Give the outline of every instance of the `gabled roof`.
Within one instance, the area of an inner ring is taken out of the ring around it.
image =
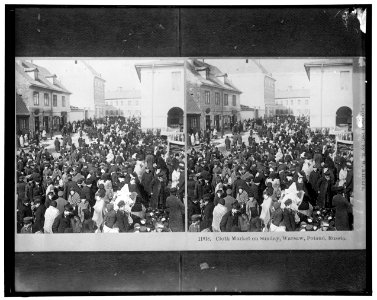
[[[192,59],[187,61],[187,67],[189,72],[188,73],[192,76],[187,76],[188,80],[190,80],[198,84],[206,85],[232,91],[236,93],[242,93],[227,77],[227,75],[219,70],[217,67],[200,61],[196,59]],[[208,70],[208,77],[204,78],[198,71]],[[224,77],[224,82],[218,77]]]
[[[19,65],[16,61],[15,64],[15,71],[19,74],[23,76],[29,83],[31,85],[37,86],[43,88],[62,93],[71,94],[71,92],[64,87],[60,81],[56,79],[56,75],[51,73],[45,68],[27,61],[21,60]],[[38,76],[37,80],[34,80],[34,77],[30,75],[30,72],[35,72],[33,71],[38,71]],[[46,78],[51,78],[55,76],[53,84]]]
[[[21,96],[21,95],[16,94],[16,115],[30,115],[30,113],[26,106],[26,105]]]
[[[289,90],[276,90],[275,95],[275,99],[295,98],[310,98],[310,89],[291,89]]]
[[[107,91],[105,95],[105,100],[109,100],[126,99],[141,99],[141,91],[139,90],[117,90],[115,91]]]
[[[338,66],[353,65],[353,59],[351,58],[340,58],[338,59],[329,59],[317,60],[312,62],[306,63],[304,65],[309,81],[310,79],[310,68],[315,67],[321,67]]]
[[[248,107],[250,106],[242,105],[241,103],[241,111],[254,111],[254,108]]]
[[[198,105],[194,100],[193,98],[189,96],[189,97],[186,98],[186,110],[185,110],[187,114],[201,114],[201,111]]]

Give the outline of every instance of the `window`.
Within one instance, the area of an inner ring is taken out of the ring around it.
[[[139,105],[139,101],[137,100],[135,100],[135,106],[138,106]]]
[[[340,89],[343,90],[348,90],[349,80],[349,73],[351,72],[347,71],[340,71]]]
[[[300,105],[301,104],[301,100],[299,98],[297,101],[297,105]]]
[[[215,95],[215,105],[220,105],[220,93],[216,92]]]
[[[123,106],[123,100],[120,101],[120,106]]]
[[[53,106],[56,107],[57,105],[57,95],[53,95]]]
[[[44,94],[44,104],[45,106],[49,106],[49,94],[45,93]]]
[[[292,98],[291,100],[291,104],[293,107],[294,103],[294,100]]]
[[[130,99],[128,102],[128,106],[132,106],[132,101]]]
[[[181,76],[181,72],[172,72],[172,90],[177,91],[181,90],[180,89]]]
[[[236,95],[232,95],[232,105],[235,106],[237,105],[236,100]]]
[[[39,93],[38,92],[34,92],[33,95],[34,105],[37,106],[39,105]]]
[[[308,99],[305,99],[305,105],[308,105]]]
[[[191,128],[196,128],[197,126],[197,122],[196,118],[191,118]]]
[[[66,106],[65,97],[66,96],[62,96],[62,107],[65,107]]]
[[[205,104],[208,104],[209,106],[210,102],[210,92],[209,91],[205,91]]]
[[[288,100],[285,100],[285,105],[288,106]]]
[[[228,94],[224,94],[224,106],[228,106]]]

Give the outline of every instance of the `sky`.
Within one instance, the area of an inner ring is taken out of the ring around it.
[[[136,89],[140,89],[140,83],[134,65],[142,63],[154,62],[158,59],[129,59],[116,59],[112,58],[106,59],[84,59],[106,80],[105,87],[105,96],[107,91],[117,90],[121,86],[123,90]],[[281,58],[271,58],[263,59],[258,60],[276,80],[275,84],[276,90],[286,90],[290,86],[295,89],[309,88],[309,81],[304,66],[305,63],[314,61],[316,59],[306,58],[291,59]],[[33,63],[47,68],[51,73],[56,74],[58,78],[66,88],[72,92],[71,100],[71,105],[81,106],[74,97],[75,91],[79,91],[81,87],[80,82],[76,82],[67,84],[64,79],[70,76],[70,67],[74,62],[74,58],[62,59],[39,59],[33,59]],[[229,69],[246,64],[246,59],[205,59],[205,62],[215,65],[224,73],[229,73]]]
[[[312,62],[317,59],[305,58],[298,58],[293,59],[289,58],[270,58],[266,59],[260,58],[262,59],[257,59],[266,69],[270,73],[272,73],[272,77],[276,79],[275,86],[276,90],[287,90],[290,86],[294,89],[303,89],[301,88],[309,89],[309,82],[304,66],[305,63]],[[230,68],[234,68],[234,64],[246,64],[246,59],[206,59],[205,62],[213,64],[219,68],[222,72],[227,73]],[[251,63],[249,59],[249,64]]]

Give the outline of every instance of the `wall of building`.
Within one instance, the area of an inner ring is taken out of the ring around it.
[[[29,120],[29,128],[33,133],[36,128],[35,120],[39,118],[39,130],[46,126],[44,118],[48,116],[48,122],[47,126],[49,129],[53,125],[57,129],[62,120],[54,119],[58,121],[52,121],[52,117],[62,117],[62,113],[66,113],[68,117],[70,110],[70,94],[56,93],[50,90],[34,86],[30,86],[26,79],[20,74],[16,73],[16,79],[15,83],[16,87],[16,91],[21,94],[24,101],[31,114]],[[34,93],[38,93],[39,97],[39,105],[34,105]],[[49,97],[49,104],[45,106],[44,98],[44,94],[47,94]],[[57,105],[53,107],[53,95],[57,95]],[[62,105],[62,99],[63,95],[65,98],[65,106]]]
[[[241,111],[240,114],[240,118],[242,122],[244,120],[255,119],[255,111]]]
[[[142,129],[146,129],[157,128],[165,130],[167,126],[167,116],[170,109],[174,107],[178,107],[184,110],[184,73],[183,62],[181,66],[158,67],[153,70],[150,68],[141,68],[141,99],[140,103],[141,113],[141,125]],[[173,72],[180,72],[180,78],[176,84],[173,84]]]
[[[264,103],[264,74],[260,73],[250,73],[246,74],[242,73],[240,74],[228,74],[229,78],[232,82],[238,89],[242,91],[242,93],[240,96],[240,103],[247,106],[252,107],[259,107],[264,109],[265,104]]]
[[[69,121],[71,122],[84,120],[85,118],[85,110],[72,110],[69,115]]]
[[[277,109],[283,109],[288,111],[288,114],[291,114],[295,116],[309,116],[310,114],[310,97],[290,98],[286,97],[288,98],[279,98],[275,100],[275,104],[281,106]]]
[[[353,98],[352,75],[352,66],[332,66],[330,67],[324,67],[322,73],[320,67],[315,67],[310,69],[310,126],[313,128],[329,127],[330,128],[335,127],[336,121],[336,111],[343,106],[349,106],[353,111]],[[343,81],[340,74],[341,71],[349,71],[347,78]],[[345,89],[340,88],[345,84]]]
[[[105,101],[107,105],[111,105],[115,107],[123,112],[123,116],[128,117],[135,116],[140,117],[141,115],[141,98],[126,98],[122,99],[117,99],[105,100]]]
[[[201,129],[206,130],[206,116],[210,116],[210,122],[211,130],[215,125],[215,116],[219,116],[218,118],[220,128],[222,125],[222,114],[224,117],[224,125],[228,124],[231,120],[231,116],[233,116],[235,111],[235,115],[238,121],[240,118],[240,94],[229,90],[220,89],[216,87],[207,86],[203,85],[200,89],[200,97],[199,106],[202,112],[200,122]],[[210,104],[206,103],[206,92],[210,92]],[[223,105],[225,96],[223,95],[228,95],[228,105]],[[219,104],[216,104],[216,93],[218,93],[220,100]],[[236,96],[236,106],[233,105],[233,96]],[[206,111],[209,107],[210,111],[207,115]]]

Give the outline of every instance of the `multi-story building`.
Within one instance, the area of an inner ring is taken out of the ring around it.
[[[284,115],[305,116],[310,116],[310,89],[294,89],[290,86],[287,90],[277,90],[275,97],[276,111],[276,115]]]
[[[206,62],[210,62],[217,66],[227,73],[229,78],[233,84],[239,88],[242,92],[240,96],[240,101],[242,105],[245,105],[255,109],[258,117],[265,117],[274,116],[276,108],[275,101],[275,80],[270,72],[265,68],[260,60],[255,59],[251,59],[211,60],[207,59]]]
[[[17,130],[24,131],[30,130],[33,133],[45,129],[48,133],[52,130],[57,131],[67,122],[70,110],[70,98],[71,92],[65,88],[61,82],[57,79],[57,75],[49,72],[46,68],[25,60],[16,59],[15,66],[16,107]]]
[[[141,84],[141,98],[139,103],[141,114],[141,126],[142,130],[158,129],[166,132],[174,130],[183,131],[184,121],[184,61],[173,61],[165,60],[156,62],[134,65]]]
[[[141,94],[140,90],[124,90],[120,87],[115,91],[107,91],[105,97],[105,101],[106,105],[112,105],[115,109],[106,108],[106,115],[113,115],[117,113],[119,116],[130,117],[141,117]]]
[[[66,87],[72,92],[71,99],[71,104],[87,111],[86,118],[100,118],[105,116],[105,80],[102,76],[93,66],[94,62],[83,60],[63,60],[59,61],[53,60],[43,60],[39,63],[51,69],[59,70],[59,77]]]
[[[187,98],[186,102],[187,128],[189,132],[193,130],[196,131],[201,129],[203,130],[216,128],[218,130],[229,128],[231,125],[240,120],[240,94],[242,93],[228,78],[227,74],[220,71],[216,66],[205,63],[196,59],[187,60],[186,75],[186,84]]]
[[[338,127],[347,130],[351,130],[353,121],[352,118],[353,114],[354,101],[360,99],[364,85],[363,81],[360,83],[360,76],[365,74],[365,67],[361,68],[359,59],[350,59],[327,59],[305,64],[305,68],[310,82],[310,126],[313,128],[334,128]]]

